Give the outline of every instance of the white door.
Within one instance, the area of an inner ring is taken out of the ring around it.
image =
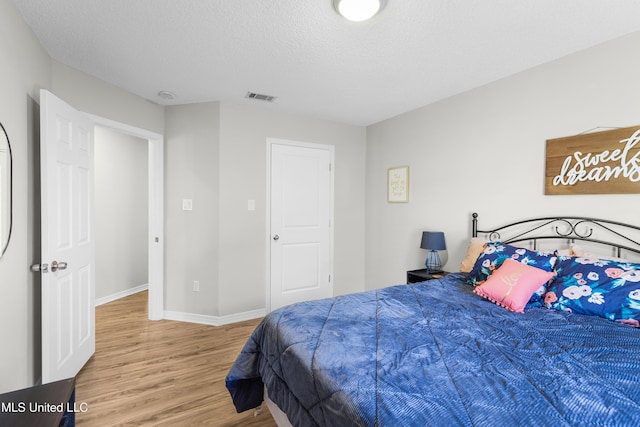
[[[331,277],[332,272],[333,240],[332,226],[333,216],[333,147],[311,144],[293,143],[277,140],[270,140],[270,291],[270,311],[286,305],[301,301],[330,297],[333,293]]]
[[[95,351],[95,248],[93,231],[94,211],[94,169],[93,132],[94,122],[47,91],[42,90],[40,96],[41,122],[41,198],[42,233],[40,269],[42,278],[42,382],[46,383],[75,376]]]

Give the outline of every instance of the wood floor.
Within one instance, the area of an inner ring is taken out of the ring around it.
[[[258,426],[272,427],[276,425],[266,407],[256,418],[251,410],[237,415],[224,384],[226,374],[259,320],[254,320],[221,327],[217,327],[171,321],[148,321],[147,316],[147,292],[140,293],[100,306],[96,308],[96,353],[76,377],[76,403],[87,402],[87,413],[76,413],[76,422],[79,427],[130,426]]]

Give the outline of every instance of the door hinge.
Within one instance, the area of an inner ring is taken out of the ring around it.
[[[332,165],[333,164],[329,163],[329,171],[333,170],[332,169]]]
[[[329,273],[329,280],[328,280],[330,284],[331,282],[331,276]]]

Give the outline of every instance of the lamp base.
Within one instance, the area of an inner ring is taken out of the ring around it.
[[[434,250],[430,250],[426,259],[425,264],[426,269],[429,274],[436,274],[443,273],[440,257],[438,252]]]

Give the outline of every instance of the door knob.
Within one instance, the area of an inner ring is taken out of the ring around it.
[[[273,236],[273,240],[277,241],[280,238],[278,234],[276,234]]]
[[[67,267],[67,262],[61,262],[53,261],[51,264],[51,270],[52,272],[56,272],[58,270],[65,270]]]
[[[35,272],[39,272],[46,273],[50,270],[48,270],[49,266],[48,264],[35,264],[31,266],[31,271]]]
[[[51,265],[47,264],[35,264],[31,266],[31,271],[36,272],[46,273],[50,271],[55,272],[59,270],[65,270],[68,266],[67,262],[62,262],[52,261]]]

